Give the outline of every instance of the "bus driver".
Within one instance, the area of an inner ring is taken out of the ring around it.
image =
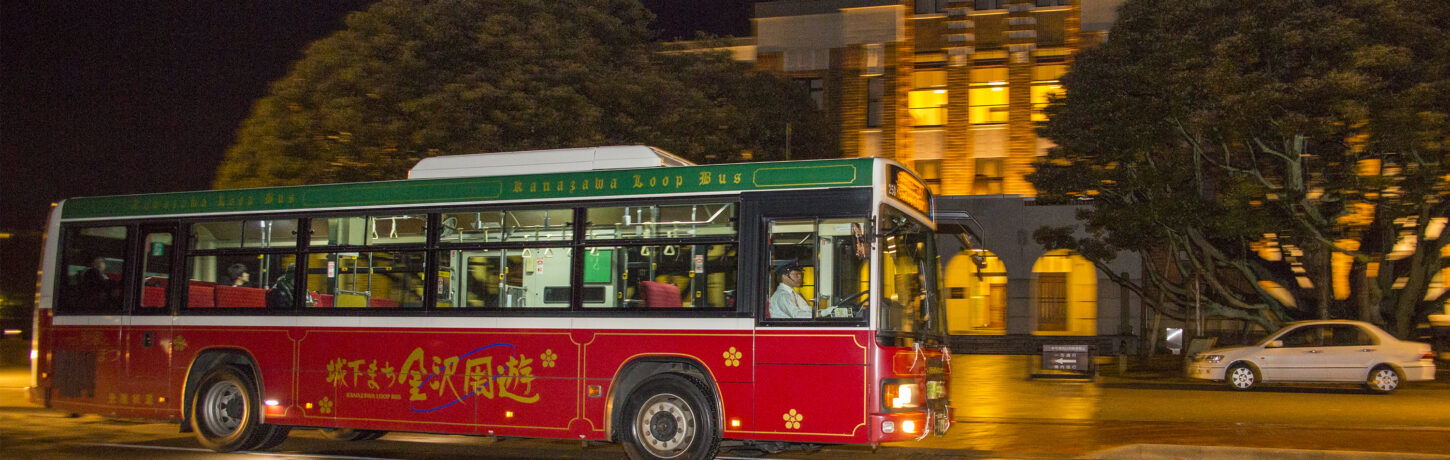
[[[798,264],[792,261],[780,265],[774,270],[780,279],[780,283],[769,300],[770,317],[779,319],[784,318],[812,318],[812,307],[795,289],[802,285],[804,277],[802,269]]]

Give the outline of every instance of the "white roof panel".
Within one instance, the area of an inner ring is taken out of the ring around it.
[[[504,176],[522,174],[533,174],[694,165],[693,163],[654,147],[636,145],[632,146],[612,146],[454,155],[427,158],[420,161],[409,171],[409,179]]]

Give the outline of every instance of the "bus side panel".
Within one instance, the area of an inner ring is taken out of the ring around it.
[[[259,400],[274,400],[279,402],[279,408],[265,412],[268,422],[285,423],[274,418],[291,416],[289,404],[293,390],[293,379],[292,360],[295,341],[285,328],[260,326],[254,327],[180,326],[174,328],[169,344],[172,354],[169,387],[174,400],[167,401],[165,410],[172,411],[166,416],[175,417],[180,416],[183,403],[190,407],[191,401],[182,401],[185,381],[189,379],[193,384],[201,380],[207,369],[193,368],[202,354],[219,352],[236,353],[254,360],[257,367],[259,386]]]
[[[119,316],[65,316],[58,318],[62,325],[51,328],[49,342],[52,346],[49,357],[52,369],[49,391],[52,407],[67,411],[108,415],[122,415],[146,404],[141,394],[129,394],[118,390],[123,385],[120,376],[122,357],[120,338],[122,329]],[[87,323],[70,325],[66,323]]]
[[[756,386],[756,418],[763,424],[754,432],[759,438],[806,442],[839,443],[866,442],[868,434],[867,417],[870,376],[868,348],[869,338],[866,331],[798,330],[789,331],[759,330],[757,338],[757,381],[770,383]]]
[[[622,330],[595,333],[593,339],[584,346],[584,374],[589,384],[604,383],[603,394],[611,394],[619,390],[607,386],[618,382],[627,364],[638,361],[693,363],[703,367],[703,371],[711,382],[704,382],[717,390],[727,437],[743,437],[755,420],[751,418],[754,403],[751,399],[752,377],[752,335],[750,331]],[[595,398],[589,406],[587,417],[595,431],[589,437],[593,439],[602,439],[606,425],[608,402],[603,398]],[[730,427],[731,419],[740,420],[741,427]],[[629,395],[615,394],[619,401],[625,401]],[[615,427],[621,426],[621,420],[614,420]],[[621,414],[627,418],[633,414]]]
[[[578,348],[565,332],[533,331],[434,329],[311,329],[300,339],[298,400],[303,406],[312,405],[295,424],[470,434],[490,434],[565,438],[572,419],[577,418],[580,390],[577,378]],[[451,317],[436,321],[459,321]]]

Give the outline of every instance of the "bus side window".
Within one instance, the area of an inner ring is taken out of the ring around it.
[[[122,309],[122,283],[126,258],[127,227],[122,226],[73,228],[67,229],[61,265],[64,280],[59,293],[61,299],[59,312],[110,313],[120,313]]]

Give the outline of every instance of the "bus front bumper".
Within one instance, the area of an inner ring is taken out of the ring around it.
[[[952,407],[947,406],[945,411],[933,412],[910,412],[873,414],[869,417],[872,433],[871,438],[873,443],[908,441],[916,440],[923,437],[923,433],[945,434],[953,420]]]

